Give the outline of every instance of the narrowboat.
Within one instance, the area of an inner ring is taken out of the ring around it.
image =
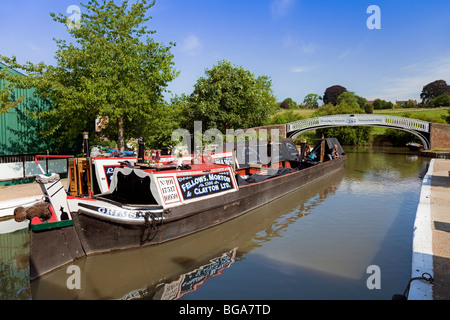
[[[337,140],[333,138],[321,139],[314,149],[306,156],[304,142],[299,152],[293,141],[287,139],[262,145],[245,143],[241,146],[234,144],[232,148],[195,159],[195,156],[185,156],[181,161],[167,158],[145,156],[151,154],[140,149],[136,158],[109,158],[97,157],[71,158],[69,162],[67,191],[56,174],[43,174],[35,176],[44,194],[42,202],[26,209],[21,207],[15,209],[15,216],[24,215],[30,219],[30,278],[33,279],[84,256],[157,244],[182,237],[228,221],[343,168],[346,158],[345,153]],[[330,156],[337,145],[338,156]]]

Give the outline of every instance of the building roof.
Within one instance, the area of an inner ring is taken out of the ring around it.
[[[14,75],[19,75],[24,76],[26,75],[14,69],[10,68],[8,68],[8,72],[9,72]],[[6,67],[7,67],[6,65],[1,62],[0,63],[0,70],[1,70]]]

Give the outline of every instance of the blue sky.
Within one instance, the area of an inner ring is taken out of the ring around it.
[[[149,29],[156,30],[155,39],[164,43],[176,42],[177,46],[172,49],[176,69],[181,73],[169,86],[172,94],[190,94],[198,78],[223,59],[253,72],[256,76],[265,75],[271,77],[273,90],[278,102],[289,97],[300,103],[307,94],[312,93],[322,95],[327,87],[338,84],[370,100],[378,98],[393,101],[419,98],[423,86],[432,81],[442,79],[450,83],[450,0],[425,1],[421,0],[348,0],[156,0],[156,4],[148,12],[152,18],[149,22]],[[54,22],[48,12],[62,13],[68,16],[67,7],[77,5],[83,10],[79,0],[16,0],[0,2],[0,54],[8,56],[15,55],[21,63],[27,62],[54,64],[55,43],[53,39],[69,39],[64,25]],[[373,13],[366,13],[370,4],[380,7],[380,29],[369,29],[366,23]]]

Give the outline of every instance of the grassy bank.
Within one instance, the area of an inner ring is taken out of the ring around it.
[[[450,107],[442,107],[438,108],[427,109],[421,108],[405,108],[385,110],[374,110],[374,114],[378,114],[396,116],[403,116],[408,117],[409,115],[414,116],[422,116],[426,118],[444,118],[449,116]],[[374,127],[372,131],[373,135],[377,134],[380,135],[384,134],[387,128],[378,127]]]
[[[434,117],[435,116],[448,116],[449,114],[450,107],[441,107],[439,108],[432,108],[428,109],[424,108],[400,108],[392,109],[374,110],[373,113],[376,114],[388,115],[397,116],[401,116],[408,113],[413,114],[417,114],[430,116]],[[296,115],[303,118],[310,118],[317,109],[292,109],[290,110],[280,110],[275,114],[282,114],[291,111]]]

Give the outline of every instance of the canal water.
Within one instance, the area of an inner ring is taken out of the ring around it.
[[[30,283],[27,264],[28,238],[26,229],[0,236],[0,299],[182,299],[186,300],[269,299],[277,300],[312,299],[333,299],[366,300],[391,299],[394,294],[403,293],[410,278],[411,266],[413,226],[420,193],[422,178],[427,171],[429,160],[417,156],[403,148],[346,148],[348,158],[344,169],[310,184],[304,188],[234,220],[187,237],[156,246],[83,258]]]

